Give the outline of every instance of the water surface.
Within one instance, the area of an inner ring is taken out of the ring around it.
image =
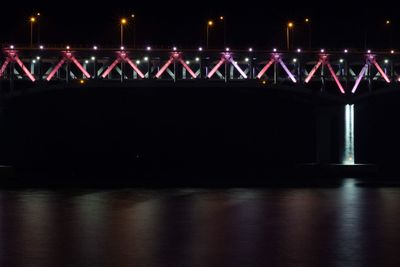
[[[346,179],[337,187],[312,187],[204,189],[129,189],[107,190],[4,190],[0,191],[0,266],[400,266],[400,187],[378,186],[365,186],[352,179]]]

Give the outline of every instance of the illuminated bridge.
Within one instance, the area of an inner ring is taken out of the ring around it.
[[[181,49],[174,47],[170,49],[153,49],[149,47],[142,49],[126,49],[122,47],[118,49],[93,47],[89,48],[77,48],[68,46],[63,48],[48,48],[41,46],[37,48],[27,48],[10,45],[3,48],[0,63],[0,77],[2,81],[2,90],[7,92],[22,88],[72,83],[83,85],[105,83],[113,81],[125,83],[140,82],[145,85],[146,81],[166,81],[177,82],[186,81],[195,83],[202,81],[202,85],[213,84],[217,82],[229,84],[240,83],[248,87],[259,87],[273,85],[280,85],[293,88],[300,87],[314,91],[320,91],[340,95],[350,95],[382,90],[389,87],[394,88],[399,87],[400,77],[400,55],[393,50],[387,51],[360,51],[350,50],[336,51],[325,49],[314,51],[280,51],[276,49],[261,51],[257,51],[250,48],[246,50],[206,50],[201,48],[193,49]]]
[[[298,152],[315,151],[315,157],[309,160],[321,163],[338,163],[346,165],[371,161],[368,157],[362,158],[369,143],[373,118],[379,118],[373,124],[385,127],[382,119],[389,115],[376,116],[387,99],[395,101],[400,89],[400,53],[394,50],[384,51],[337,50],[323,49],[312,51],[303,51],[299,49],[293,51],[244,49],[240,50],[227,49],[221,50],[171,48],[167,49],[156,49],[149,47],[142,49],[115,48],[49,47],[28,48],[17,46],[3,46],[0,61],[0,113],[4,118],[0,122],[12,129],[31,124],[30,120],[25,124],[16,122],[25,120],[27,112],[40,124],[44,117],[50,116],[52,123],[57,119],[78,114],[72,121],[79,121],[91,114],[85,112],[88,106],[95,110],[119,116],[128,116],[125,121],[143,122],[142,129],[156,129],[150,133],[142,135],[144,139],[159,132],[160,122],[157,114],[163,113],[164,119],[172,125],[185,126],[178,119],[185,115],[199,118],[200,133],[208,128],[212,134],[219,126],[218,116],[226,115],[232,122],[230,133],[238,133],[236,140],[252,140],[252,138],[242,139],[248,132],[241,125],[251,125],[262,128],[262,140],[270,140],[268,155],[279,155],[282,143],[275,140],[299,140],[288,145],[288,151],[308,140],[309,148],[298,148]],[[10,130],[12,138],[16,139],[14,132],[24,132],[39,129],[33,125],[31,129]],[[90,121],[98,122],[101,129],[103,121],[94,116]],[[378,148],[372,148],[376,151],[370,155],[381,155]],[[205,139],[204,144],[213,143],[212,139]],[[45,94],[35,94],[43,90],[50,92]],[[43,140],[53,140],[50,135]],[[370,162],[380,162],[378,157]],[[59,115],[53,118],[52,112]],[[14,145],[10,151],[16,151]],[[278,137],[273,132],[280,132]],[[205,137],[194,138],[200,140]]]

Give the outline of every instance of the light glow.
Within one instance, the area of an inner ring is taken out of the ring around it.
[[[354,104],[348,104],[344,106],[345,110],[345,115],[344,122],[345,120],[344,135],[344,144],[342,158],[342,164],[347,165],[353,165],[355,164],[354,155]]]

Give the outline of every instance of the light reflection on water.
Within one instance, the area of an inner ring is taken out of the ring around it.
[[[400,187],[359,187],[355,179],[346,179],[340,187],[299,188],[176,189],[161,190],[127,189],[123,190],[61,191],[26,190],[20,191],[0,191],[0,266],[166,266],[220,266],[395,266],[400,264],[397,248],[400,244],[399,210],[400,206]]]

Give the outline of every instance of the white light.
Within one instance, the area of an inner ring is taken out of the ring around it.
[[[199,51],[203,51],[203,48],[201,47],[198,48]]]
[[[43,47],[45,46],[41,45],[38,47],[42,50],[45,48]]]
[[[149,47],[148,45],[146,49],[148,50],[146,51],[148,51],[152,50],[151,49],[150,45]]]
[[[342,157],[342,164],[347,165],[354,165],[355,161],[354,160],[354,105],[352,104],[350,105],[345,105],[345,118],[344,145]]]
[[[190,61],[186,61],[186,64],[190,64]]]
[[[345,61],[342,59],[340,59],[339,62],[342,63]]]
[[[249,50],[247,51],[252,52],[253,50],[253,48],[249,48]]]
[[[148,57],[144,57],[144,61],[148,61]]]
[[[200,60],[199,57],[196,57],[195,60],[198,61]]]
[[[136,60],[136,64],[139,65],[140,64],[140,60]]]
[[[386,64],[390,61],[387,59],[385,59],[384,62]]]
[[[344,49],[344,53],[348,53],[348,49]]]
[[[37,56],[36,59],[39,60],[40,60],[40,56]]]
[[[92,62],[93,61],[96,59],[93,55],[91,58]]]
[[[69,50],[70,48],[70,46],[66,46],[66,49]]]
[[[300,53],[301,51],[300,47],[299,49],[298,47],[297,52]]]
[[[325,52],[325,49],[321,49],[320,52],[323,53]]]
[[[368,55],[370,52],[371,54],[371,50],[367,50]]]
[[[297,61],[297,59],[295,58],[293,58],[293,62],[296,63]]]
[[[177,47],[173,47],[173,51],[176,51],[177,49]]]
[[[393,54],[394,54],[394,50],[391,50],[390,53]]]
[[[277,49],[275,48],[273,48],[273,52],[277,52]]]
[[[227,46],[226,51],[230,51],[230,48],[228,47]]]
[[[32,64],[33,62],[35,65],[36,61],[37,60],[32,60]]]
[[[249,58],[245,58],[245,62],[249,62]]]
[[[124,50],[125,49],[123,45],[122,47],[121,45],[120,50]]]
[[[10,49],[14,49],[14,45],[10,45]]]
[[[93,49],[96,50],[99,48],[97,46],[93,46]]]

